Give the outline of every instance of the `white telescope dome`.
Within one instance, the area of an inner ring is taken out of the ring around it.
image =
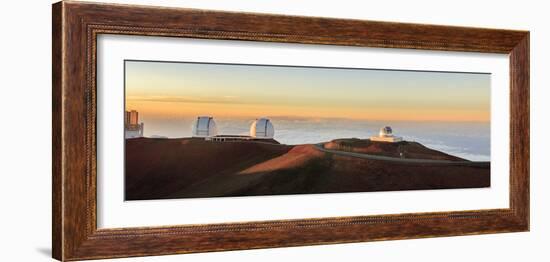
[[[382,137],[388,137],[393,136],[392,132],[392,128],[388,126],[384,126],[386,127],[382,127],[379,132],[379,136]]]
[[[192,126],[192,136],[195,137],[207,137],[216,136],[218,132],[216,124],[213,118],[214,117],[206,116],[199,116],[195,121]]]
[[[269,119],[265,118],[260,118],[258,119],[257,119],[251,124],[250,129],[250,136],[255,138],[264,139],[270,139],[274,137],[274,129],[273,125]]]

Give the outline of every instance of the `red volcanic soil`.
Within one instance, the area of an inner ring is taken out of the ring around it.
[[[126,140],[125,179],[125,188],[126,199],[145,199],[166,198],[183,189],[190,188],[195,184],[206,180],[238,173],[247,167],[255,165],[284,154],[288,152],[293,147],[279,144],[247,141],[239,142],[212,142],[197,138],[167,139],[138,138]]]
[[[287,169],[298,168],[305,165],[310,161],[316,158],[322,157],[324,153],[318,150],[312,145],[299,145],[293,147],[290,151],[285,154],[250,167],[240,172],[240,174],[249,174],[271,172],[278,170]]]
[[[314,145],[299,145],[295,146],[251,141],[215,142],[192,138],[166,139],[139,138],[126,140],[126,160],[125,191],[127,200],[159,199],[201,197],[271,195],[290,194],[356,192],[399,190],[490,187],[490,166],[481,166],[411,163],[404,163],[365,159],[339,155],[319,151]],[[428,159],[459,159],[425,147],[417,143],[407,147],[410,156],[424,156]],[[375,154],[374,148],[383,148],[389,151],[380,150],[380,154],[391,155],[392,149],[382,145],[375,147],[371,145],[368,154]],[[432,151],[436,152],[431,158],[427,158]]]
[[[403,141],[395,143],[392,143],[373,141],[366,139],[348,138],[350,139],[337,139],[327,143],[323,146],[327,149],[354,152],[359,153],[379,155],[394,157],[398,157],[418,159],[449,160],[454,161],[464,161],[464,159],[431,149],[419,143],[415,142]]]

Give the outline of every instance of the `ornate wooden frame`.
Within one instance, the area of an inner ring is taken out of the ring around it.
[[[504,30],[413,24],[225,12],[187,9],[72,2],[60,2],[53,5],[53,82],[53,124],[53,257],[61,261],[213,251],[369,241],[493,233],[529,231],[529,32]],[[254,222],[115,229],[98,229],[96,225],[96,75],[96,42],[98,34],[117,34],[281,42],[435,50],[480,52],[509,54],[510,60],[510,207],[506,209],[345,217]]]

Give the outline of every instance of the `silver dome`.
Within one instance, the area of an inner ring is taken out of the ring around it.
[[[379,132],[379,136],[382,137],[386,137],[393,136],[392,132],[392,128],[388,126],[384,126],[386,127],[382,127]]]
[[[273,125],[269,119],[265,118],[259,118],[261,119],[257,119],[251,124],[250,129],[250,136],[256,138],[265,139],[269,139],[274,137],[274,129]]]
[[[192,133],[193,137],[207,137],[216,136],[218,132],[216,123],[215,122],[213,118],[214,117],[206,116],[199,116],[194,122],[192,126]]]

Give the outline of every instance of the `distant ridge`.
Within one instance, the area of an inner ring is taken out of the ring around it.
[[[371,141],[372,140],[367,139],[347,138],[349,139],[336,139],[324,144],[324,148],[329,149],[352,152],[370,154],[380,155],[384,156],[406,158],[440,160],[461,161],[465,161],[467,160],[441,152],[427,147],[417,142],[404,141],[392,143]]]

